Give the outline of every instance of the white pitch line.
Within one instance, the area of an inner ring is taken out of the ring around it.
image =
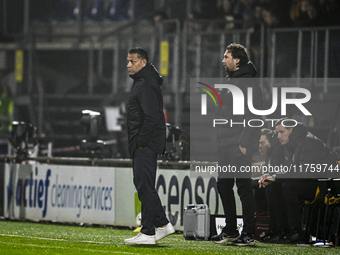
[[[40,237],[26,236],[14,235],[4,234],[0,234],[0,236],[17,237],[21,238],[36,239],[46,240],[57,241],[69,242],[68,240],[62,239],[58,239],[48,238]],[[86,240],[82,240],[80,241],[75,241],[78,242],[90,243],[105,244],[112,244],[109,242],[101,242]]]
[[[60,247],[56,247],[43,245],[29,244],[14,243],[10,242],[1,242],[0,240],[0,244],[16,245],[27,246],[43,248],[56,249],[66,249],[70,250],[85,251],[98,253],[99,252],[108,253],[131,254],[140,254],[138,253],[134,253],[118,251],[106,251],[98,250],[82,249],[78,248]]]
[[[26,236],[14,235],[4,234],[0,234],[0,236],[15,237],[25,238],[34,239],[50,240],[53,241],[68,241],[64,239],[58,239],[48,238],[40,237]]]
[[[113,244],[109,242],[103,242],[91,241],[83,240],[85,241],[80,241],[78,242],[90,243],[103,244]]]

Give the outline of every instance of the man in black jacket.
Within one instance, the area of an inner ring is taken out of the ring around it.
[[[303,239],[302,234],[301,221],[300,202],[304,200],[313,201],[315,197],[317,188],[318,187],[317,178],[322,178],[324,174],[322,171],[316,179],[314,174],[312,177],[313,172],[308,172],[308,167],[314,165],[314,166],[326,164],[329,166],[336,164],[337,156],[335,152],[330,149],[319,139],[307,131],[303,124],[284,118],[275,122],[275,128],[279,141],[284,147],[285,162],[284,165],[291,169],[295,166],[296,172],[292,171],[282,175],[278,175],[275,177],[291,178],[284,181],[282,186],[282,190],[287,209],[287,215],[290,231],[290,232],[286,237],[286,242],[291,243],[297,242]],[[275,179],[271,179],[267,181],[275,181]]]
[[[266,186],[267,182],[266,184],[264,181],[272,178],[273,173],[268,173],[271,171],[266,171],[266,173],[260,178],[259,183],[259,187],[266,187],[266,189],[265,190],[268,207],[269,215],[269,232],[265,236],[260,239],[262,242],[277,243],[281,242],[281,240],[288,232],[288,224],[287,219],[286,208],[282,191],[282,184],[285,179],[277,179],[272,185]],[[280,143],[277,137],[276,138],[276,133],[269,129],[265,128],[261,130],[261,137],[259,143],[259,150],[262,155],[265,155],[265,167],[283,166],[285,158],[284,153],[284,147]]]
[[[254,199],[252,190],[251,173],[236,176],[232,173],[219,173],[217,185],[225,214],[226,220],[226,225],[223,229],[220,235],[213,236],[212,241],[216,243],[232,242],[236,245],[254,245],[255,243],[253,236],[254,230]],[[243,166],[250,166],[252,163],[252,154],[258,150],[258,144],[260,137],[261,128],[239,125],[232,125],[234,126],[223,125],[223,127],[218,127],[217,131],[218,153],[220,166],[234,166],[238,171]],[[253,105],[257,110],[262,104],[262,93],[260,87],[251,80],[239,78],[254,78],[257,72],[253,63],[249,61],[249,54],[246,48],[239,44],[230,44],[225,51],[222,62],[228,74],[227,78],[227,82],[237,86],[242,91],[244,95],[247,95],[247,87],[253,87]],[[220,96],[223,104],[217,111],[216,117],[219,119],[231,119],[235,122],[242,123],[248,123],[249,120],[255,117],[245,105],[245,115],[233,115],[233,94],[225,89],[220,92]],[[244,226],[241,235],[239,233],[237,229],[237,220],[235,198],[233,188],[235,181],[235,176],[239,196],[241,200]]]
[[[167,219],[159,197],[155,188],[155,184],[157,165],[157,154],[163,154],[165,147],[166,132],[165,120],[163,110],[163,100],[161,87],[163,80],[153,65],[148,62],[148,54],[143,48],[134,48],[130,50],[127,58],[128,62],[127,66],[130,76],[134,80],[128,100],[127,113],[127,124],[128,130],[129,150],[133,163],[133,181],[138,193],[142,206],[142,217],[141,221],[142,227],[141,232],[136,236],[123,241],[128,244],[154,244],[159,240],[175,231],[172,225]]]

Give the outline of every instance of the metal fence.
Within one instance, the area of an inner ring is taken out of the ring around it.
[[[164,98],[169,109],[173,109],[173,117],[172,121],[175,125],[182,126],[186,118],[185,111],[190,78],[205,77],[221,77],[225,75],[221,62],[226,46],[230,43],[235,42],[243,44],[250,50],[252,57],[258,69],[259,77],[340,77],[338,62],[340,58],[340,27],[270,29],[260,26],[260,30],[248,29],[228,29],[219,25],[218,21],[205,24],[206,21],[187,21],[182,24],[177,20],[169,20],[162,23],[160,27],[156,28],[149,22],[136,22],[125,24],[107,33],[86,34],[86,28],[82,28],[85,34],[79,37],[79,33],[65,35],[49,38],[44,33],[37,35],[33,31],[13,44],[0,44],[0,51],[6,52],[8,56],[14,56],[16,51],[20,49],[24,51],[24,80],[13,85],[17,87],[17,98],[21,97],[21,103],[26,102],[30,107],[30,118],[36,126],[43,130],[43,123],[47,117],[44,110],[49,84],[53,83],[57,87],[51,91],[62,98],[71,88],[75,88],[74,94],[80,94],[76,85],[80,85],[84,91],[84,95],[90,97],[96,94],[96,88],[99,76],[101,82],[109,87],[109,92],[104,94],[102,98],[113,97],[117,102],[129,91],[131,83],[126,66],[126,56],[129,49],[134,46],[142,46],[149,52],[150,58],[158,69],[161,65],[160,43],[165,41],[169,44],[168,73],[164,77]],[[15,74],[16,68],[14,61],[9,67]],[[321,92],[326,94],[329,90],[326,85]],[[38,97],[37,101],[32,100],[32,96]],[[97,31],[95,26],[91,31]],[[38,111],[34,110],[38,105]],[[257,42],[254,37],[259,38]]]
[[[323,78],[331,77],[335,78],[340,76],[340,73],[337,67],[338,63],[338,59],[340,52],[340,27],[316,27],[314,28],[292,28],[272,29],[268,30],[268,77],[325,77]],[[327,87],[325,87],[323,92],[327,92]]]

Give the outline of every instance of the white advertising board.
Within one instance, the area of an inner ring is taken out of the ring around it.
[[[5,164],[3,186],[4,214],[5,218],[24,219],[96,224],[123,226],[137,226],[136,216],[140,210],[140,205],[133,182],[132,168],[123,168],[91,166],[56,165],[40,164]],[[183,213],[187,204],[208,204],[211,214],[223,214],[223,210],[216,184],[216,176],[212,175],[207,179],[200,176],[191,177],[190,170],[168,169],[158,169],[156,179],[156,189],[159,195],[168,218],[177,230],[183,230]],[[238,215],[242,214],[239,198],[236,202]]]
[[[4,197],[4,209],[5,217],[20,219],[45,220],[71,222],[83,223],[106,224],[110,222],[113,226],[115,217],[115,192],[114,188],[115,178],[115,173],[114,168],[106,168],[104,167],[96,168],[85,166],[70,166],[48,165],[39,164],[33,165],[6,164],[4,184],[5,188]]]

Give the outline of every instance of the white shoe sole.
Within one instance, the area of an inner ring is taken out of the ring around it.
[[[217,244],[222,244],[228,242],[227,239],[222,239],[224,240],[216,241],[212,241]]]
[[[143,242],[135,242],[131,241],[133,242],[125,241],[124,239],[124,243],[127,244],[134,244],[139,245],[137,244],[148,245],[154,245],[157,243],[155,242],[145,242],[147,241]]]
[[[157,231],[163,231],[161,230],[156,230],[155,240],[158,241],[167,236],[174,233],[175,231],[175,230],[173,227],[171,228],[167,231],[162,230],[164,231],[164,233],[158,234],[157,235]],[[158,229],[160,229],[159,227]]]
[[[234,243],[234,245],[239,246],[254,246],[255,244],[255,240],[254,242],[246,243]]]
[[[226,238],[222,240],[218,241],[212,241],[217,244],[222,244],[228,242],[232,242],[238,239],[239,235],[238,237],[232,238]]]
[[[124,240],[124,243],[127,244],[134,244],[139,245],[137,244],[150,245],[156,245],[155,236],[148,236],[142,233],[139,233],[137,236],[130,238]]]

